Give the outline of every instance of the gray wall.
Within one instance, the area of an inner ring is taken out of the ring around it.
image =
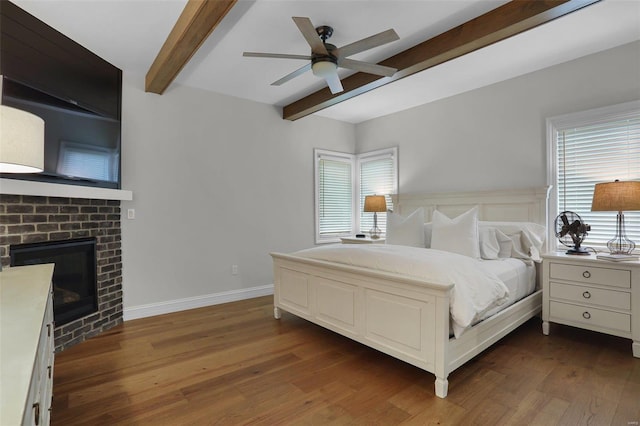
[[[445,99],[359,124],[356,128],[356,153],[394,145],[399,146],[399,189],[401,193],[409,193],[520,188],[543,186],[547,184],[546,129],[545,119],[549,117],[640,99],[640,41],[629,44],[548,68]]]
[[[123,203],[123,282],[125,311],[132,307],[273,284],[270,251],[290,251],[312,246],[314,241],[313,186],[313,147],[353,152],[355,144],[354,125],[319,117],[311,117],[294,122],[284,121],[277,110],[270,106],[173,84],[163,96],[143,92],[143,76],[125,75],[123,93],[123,188],[133,191],[134,201]],[[126,211],[135,208],[136,218],[128,221]],[[230,267],[238,264],[238,275],[232,275]]]
[[[283,121],[274,107],[175,85],[162,96],[143,93],[143,77],[125,75],[123,102],[123,187],[134,192],[133,202],[123,202],[123,287],[126,319],[126,309],[272,284],[270,251],[290,251],[314,245],[313,147],[348,152],[362,152],[399,145],[400,192],[405,193],[520,188],[546,185],[546,117],[640,99],[640,43],[636,42],[432,103],[356,125],[313,116],[295,122]],[[136,220],[126,220],[127,208],[136,208]],[[239,275],[231,275],[232,264],[239,265]]]

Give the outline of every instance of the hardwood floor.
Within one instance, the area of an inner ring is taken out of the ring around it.
[[[131,321],[56,355],[52,425],[156,425],[317,424],[416,425],[441,424],[520,425],[637,425],[640,420],[640,359],[632,358],[629,340],[552,324],[550,337],[541,335],[540,319],[533,319],[449,376],[449,395],[445,400],[434,396],[433,375],[288,314],[278,321],[273,319],[271,296]]]

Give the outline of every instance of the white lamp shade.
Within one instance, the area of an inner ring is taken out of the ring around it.
[[[43,171],[44,163],[44,121],[36,115],[0,104],[0,173],[34,173]]]
[[[313,74],[319,77],[325,78],[332,75],[336,73],[337,69],[337,65],[330,61],[317,61],[312,66],[312,70]]]

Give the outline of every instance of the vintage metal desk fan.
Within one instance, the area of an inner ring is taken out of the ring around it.
[[[557,216],[555,220],[555,235],[562,244],[569,248],[565,253],[572,255],[589,255],[589,252],[580,245],[582,243],[591,229],[590,225],[583,222],[583,221],[577,213],[570,211],[564,211]]]

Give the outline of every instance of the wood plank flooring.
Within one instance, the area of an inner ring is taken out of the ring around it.
[[[131,321],[56,355],[52,412],[52,425],[235,425],[239,424],[352,425],[469,425],[637,425],[640,420],[640,360],[632,357],[630,340],[553,324],[550,336],[542,336],[539,318],[533,319],[449,376],[449,395],[445,400],[434,396],[433,375],[285,313],[280,321],[272,318],[272,297],[254,299]]]

